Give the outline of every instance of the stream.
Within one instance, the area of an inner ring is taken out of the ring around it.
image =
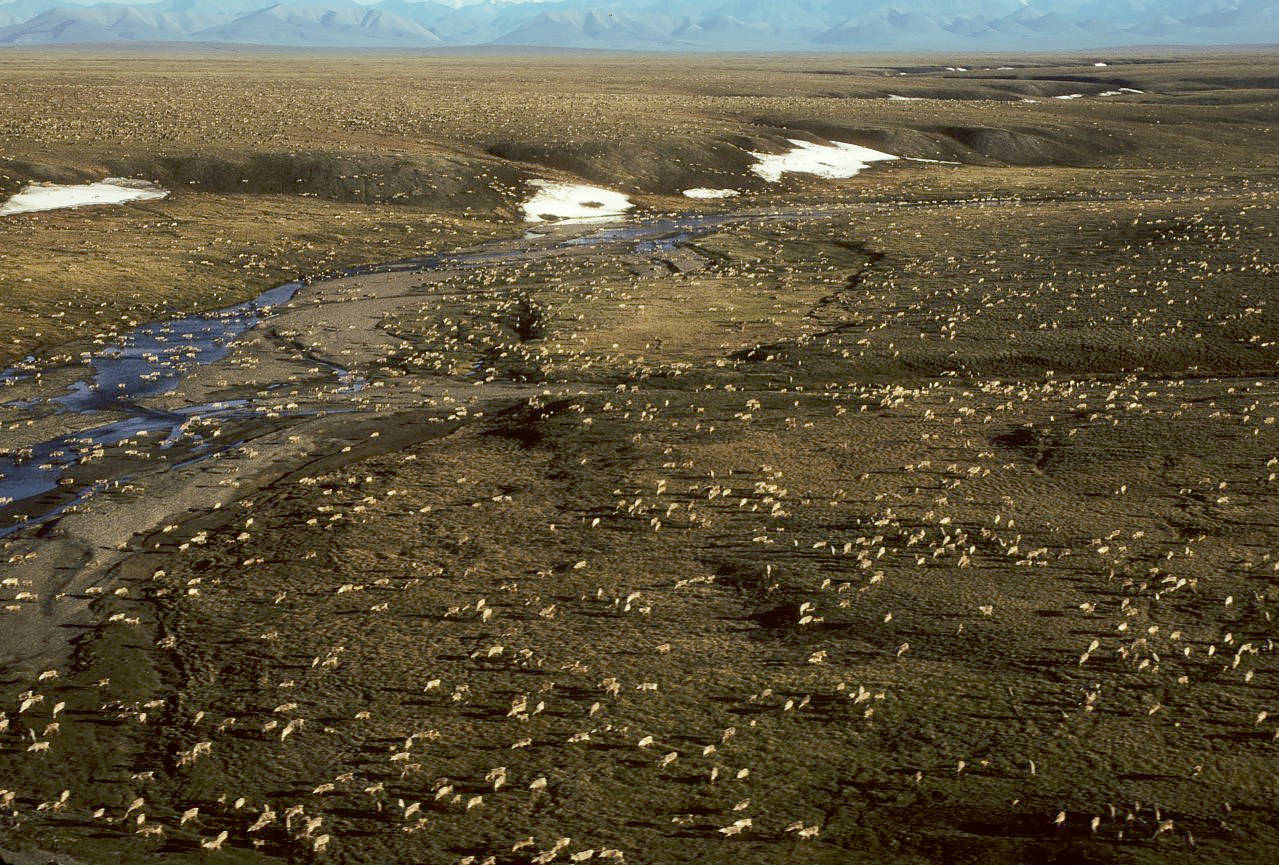
[[[65,390],[19,401],[0,402],[25,417],[118,415],[107,423],[20,447],[0,447],[0,513],[7,514],[0,538],[48,521],[91,494],[125,483],[138,467],[185,466],[242,443],[254,424],[266,420],[266,408],[247,398],[194,404],[168,409],[148,408],[143,401],[174,395],[191,372],[228,357],[237,338],[270,319],[310,282],[294,281],[271,288],[253,300],[213,312],[140,325],[85,358],[86,372]],[[512,264],[561,251],[604,246],[655,258],[738,217],[726,214],[691,214],[618,223],[573,225],[573,235],[564,238],[565,227],[526,235],[524,245],[512,247],[510,240],[494,241],[472,252],[412,258],[348,269],[328,280],[382,273],[426,272]],[[73,471],[103,458],[107,448],[135,441],[132,464],[107,469],[90,483],[72,476]],[[358,393],[366,385],[362,378],[335,364],[324,362],[340,385],[333,393]],[[34,379],[36,365],[30,361],[0,373],[0,390]],[[224,439],[208,432],[211,425],[233,422],[239,434]],[[48,503],[31,501],[61,488],[65,494]],[[27,503],[37,506],[34,513],[17,513]]]

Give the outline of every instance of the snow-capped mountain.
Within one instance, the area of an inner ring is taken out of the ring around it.
[[[48,0],[0,0],[0,45],[147,42],[203,42],[311,47],[420,47],[497,45],[597,49],[734,51],[801,50],[990,50],[1079,49],[1140,44],[1230,45],[1279,43],[1279,5],[1272,0],[651,0],[385,0],[364,4],[349,0],[302,0],[273,4],[255,0],[159,0],[153,3],[82,3]]]

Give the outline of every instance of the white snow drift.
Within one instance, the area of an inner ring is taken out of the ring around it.
[[[696,199],[723,199],[735,197],[741,193],[737,190],[733,189],[697,188],[684,190],[683,195],[689,198]]]
[[[534,180],[529,183],[538,190],[530,199],[521,205],[527,222],[541,222],[552,220],[589,221],[621,217],[635,205],[623,193],[587,185],[545,180]]]
[[[790,143],[795,148],[784,154],[751,153],[758,163],[751,168],[753,172],[768,182],[779,182],[785,173],[804,173],[832,179],[840,179],[854,176],[874,162],[897,160],[896,156],[852,144],[837,142],[826,145],[791,139]]]
[[[152,200],[165,198],[169,194],[167,190],[147,182],[120,178],[108,178],[101,182],[77,185],[31,184],[0,205],[0,216],[85,206],[116,204],[137,200]]]

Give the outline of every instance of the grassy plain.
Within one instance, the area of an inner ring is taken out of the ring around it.
[[[946,73],[937,58],[556,56],[541,54],[374,56],[196,53],[141,56],[107,48],[91,54],[19,48],[0,57],[0,194],[34,180],[64,182],[125,175],[159,182],[174,191],[170,200],[116,210],[49,213],[0,221],[0,364],[132,320],[157,319],[180,308],[215,308],[250,297],[280,279],[470,243],[514,227],[527,178],[558,172],[632,192],[655,208],[686,207],[685,187],[733,185],[762,194],[764,204],[781,197],[749,173],[748,149],[778,149],[788,137],[834,136],[906,156],[965,162],[963,172],[894,172],[848,186],[856,197],[924,198],[1043,191],[1059,196],[1091,191],[1182,190],[1265,182],[1275,174],[1273,72],[1265,56],[1122,57],[1099,69],[1084,58],[959,58],[972,72]],[[1120,87],[1146,90],[1146,95],[1095,96]],[[1053,100],[1077,92],[1090,98]],[[923,101],[890,101],[891,94]]]
[[[1264,57],[949,59],[973,72],[945,73],[934,59],[491,57],[147,60],[6,55],[2,146],[12,184],[61,172],[137,173],[176,189],[171,200],[118,210],[37,215],[0,223],[5,278],[33,288],[0,294],[15,355],[137,319],[246,296],[281,274],[466,245],[523,230],[515,219],[523,179],[560,172],[629,191],[651,210],[689,209],[680,188],[734,185],[750,193],[731,205],[790,215],[733,222],[664,256],[620,248],[437,274],[386,274],[315,285],[268,333],[243,344],[216,374],[226,395],[262,393],[287,341],[365,378],[350,429],[297,456],[282,480],[251,483],[230,458],[194,478],[239,485],[226,507],[178,511],[131,537],[98,591],[80,593],[94,613],[56,677],[8,676],[0,764],[3,841],[94,862],[629,863],[1271,863],[1279,853],[1279,633],[1279,311],[1275,305],[1278,70]],[[745,152],[807,133],[961,165],[897,162],[840,182],[797,179],[769,189],[750,179]],[[6,539],[8,616],[64,602],[56,593],[24,599],[23,575],[60,528]],[[67,282],[51,279],[43,241],[78,268]],[[456,409],[467,394],[490,394],[470,416]],[[179,224],[155,244],[155,221]],[[1120,85],[1146,93],[1100,97]]]

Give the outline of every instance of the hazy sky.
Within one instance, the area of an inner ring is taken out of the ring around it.
[[[76,5],[92,5],[98,2],[112,2],[127,5],[152,5],[163,0],[50,0],[49,5],[53,6],[62,3],[68,3]],[[262,0],[261,5],[264,7],[281,1],[287,5],[293,3],[300,6],[322,5],[323,0]],[[434,2],[453,7],[479,4],[487,0],[431,0]],[[553,2],[553,0],[500,0],[500,2],[511,4],[520,3],[532,3]],[[363,5],[374,5],[379,0],[352,0]],[[1,7],[11,0],[0,0]]]
[[[152,5],[163,0],[50,0],[49,6],[64,4],[75,5],[93,5],[98,2],[112,2],[127,5]],[[322,5],[323,0],[262,0],[261,5],[264,7],[280,2],[302,6]],[[455,7],[482,3],[486,0],[433,0],[433,2]],[[504,3],[531,3],[552,2],[552,0],[499,0]],[[374,5],[379,0],[352,0],[363,5]],[[12,0],[0,0],[1,7]],[[341,0],[342,3],[349,0]]]

